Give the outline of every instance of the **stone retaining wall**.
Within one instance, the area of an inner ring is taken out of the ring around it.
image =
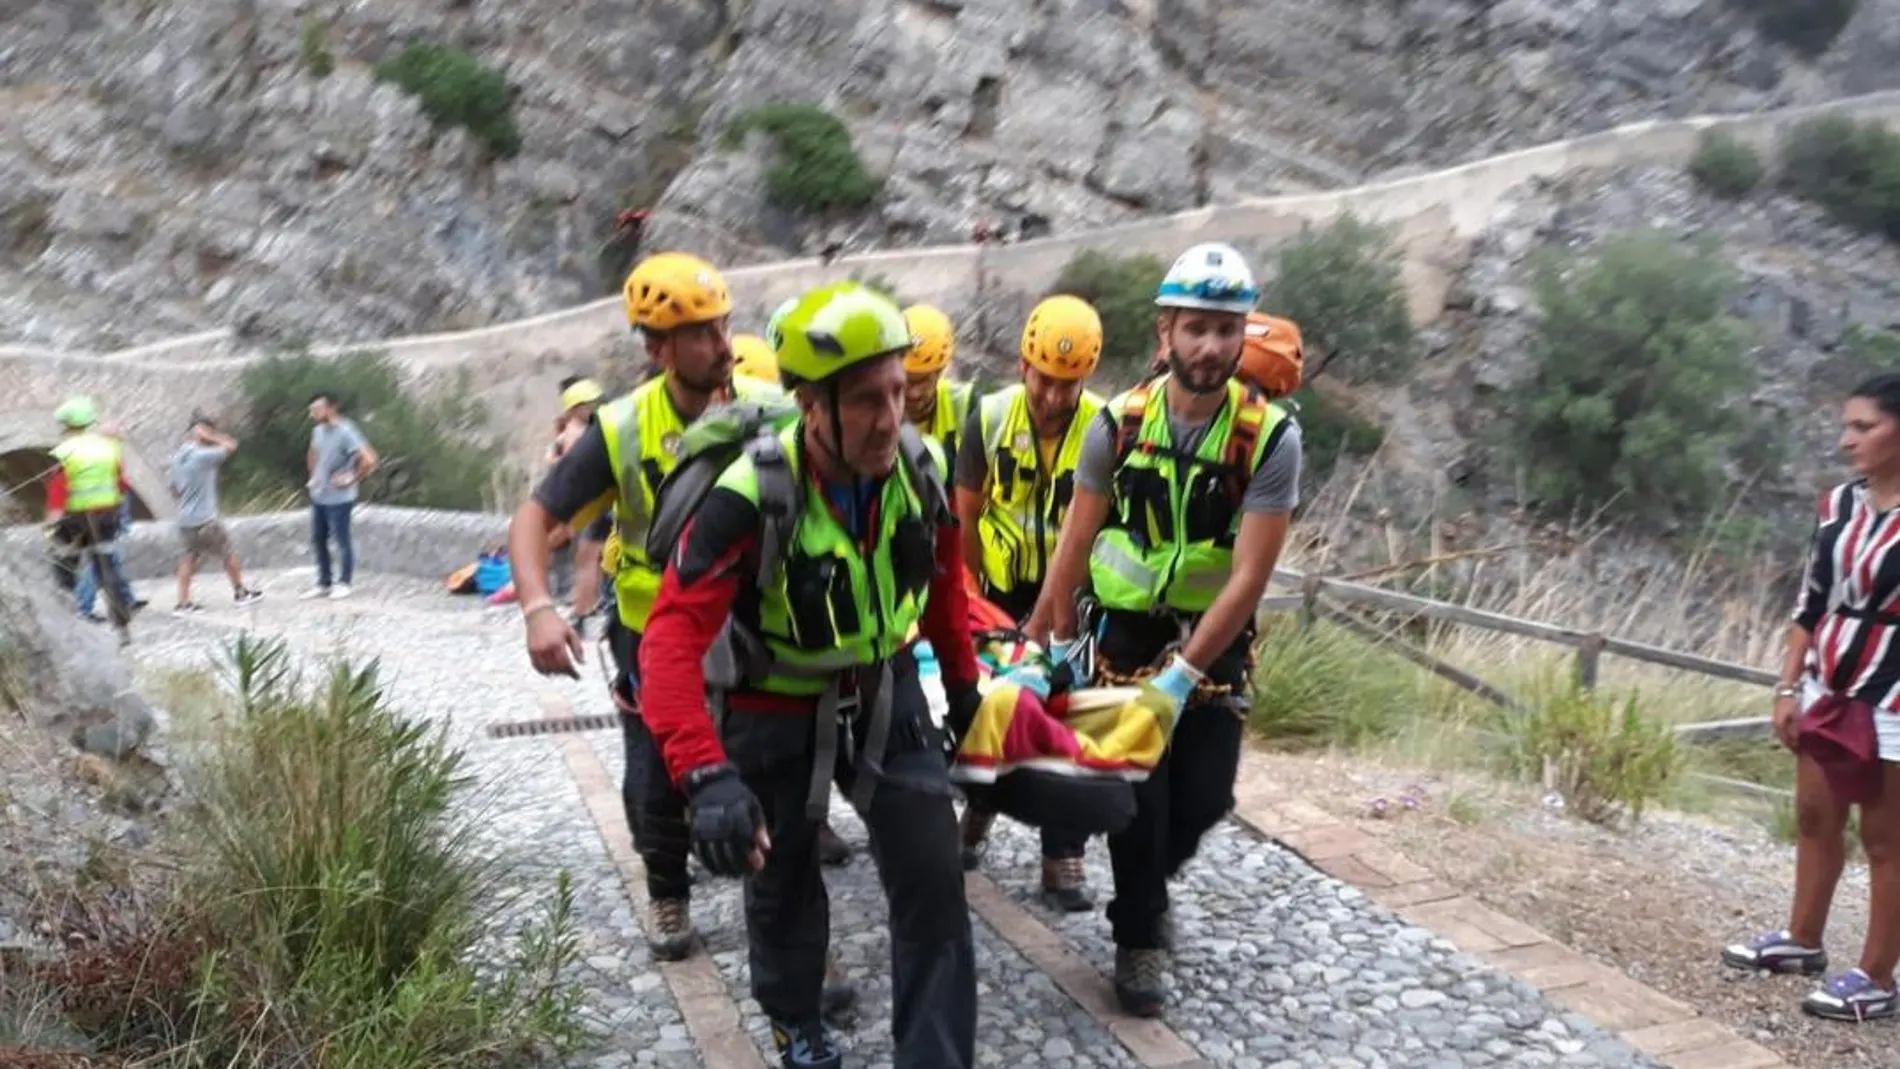
[[[369,505],[356,508],[352,522],[357,571],[440,579],[458,567],[471,562],[484,547],[505,542],[509,517],[502,515],[402,508]],[[224,522],[248,571],[314,566],[308,511],[225,518]],[[173,575],[181,552],[175,526],[167,520],[135,524],[124,542],[127,569],[137,580]],[[0,531],[0,541],[32,547],[42,537],[38,528],[27,527]],[[217,562],[203,563],[200,582],[217,582]]]

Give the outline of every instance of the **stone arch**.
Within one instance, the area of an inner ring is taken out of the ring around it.
[[[42,514],[45,506],[44,477],[55,464],[49,452],[54,443],[47,438],[42,420],[21,421],[0,416],[0,497],[10,497],[20,507],[27,510],[29,522]],[[176,511],[164,473],[145,459],[127,442],[124,455],[127,482],[131,485],[134,520],[169,519]]]

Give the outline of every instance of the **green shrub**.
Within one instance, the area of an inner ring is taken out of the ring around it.
[[[1534,372],[1515,400],[1512,425],[1534,494],[1548,511],[1608,508],[1628,517],[1663,523],[1706,510],[1725,486],[1725,462],[1750,425],[1744,403],[1751,380],[1742,325],[1726,313],[1732,283],[1730,271],[1712,246],[1683,250],[1663,234],[1637,233],[1609,239],[1588,258],[1543,257],[1535,268],[1535,287],[1544,315],[1531,344]]]
[[[334,72],[335,60],[327,45],[327,24],[311,17],[303,23],[301,38],[301,54],[304,65],[314,78],[324,79]]]
[[[1248,725],[1263,741],[1280,748],[1319,746],[1359,747],[1394,736],[1420,710],[1421,696],[1431,680],[1413,666],[1328,622],[1303,627],[1293,615],[1271,615],[1256,645]]]
[[[1765,176],[1765,165],[1752,147],[1723,130],[1706,130],[1700,136],[1697,151],[1689,166],[1690,174],[1701,187],[1718,196],[1731,199],[1740,198],[1755,189]]]
[[[871,205],[882,185],[868,173],[853,145],[849,130],[841,120],[814,104],[801,103],[763,105],[740,116],[727,127],[726,144],[735,144],[754,129],[772,136],[777,155],[765,174],[768,199],[787,209],[818,212],[836,209],[857,210]]]
[[[389,706],[376,668],[336,664],[314,681],[294,672],[284,643],[245,636],[228,651],[232,702],[205,745],[192,750],[191,798],[178,815],[183,864],[173,909],[154,930],[76,956],[61,975],[69,1015],[97,1041],[120,1054],[164,1050],[175,1069],[254,1065],[376,1066],[385,1069],[542,1064],[577,1041],[578,991],[560,977],[577,957],[569,879],[561,872],[544,915],[516,936],[512,954],[497,954],[484,935],[526,900],[526,892],[496,894],[522,874],[484,855],[475,837],[485,818],[459,751],[447,744],[445,724],[425,728]]]
[[[1688,757],[1669,722],[1643,714],[1635,694],[1619,699],[1591,693],[1572,680],[1560,685],[1545,684],[1544,693],[1522,712],[1499,711],[1498,726],[1505,738],[1502,755],[1509,772],[1522,779],[1546,784],[1557,792],[1567,812],[1592,823],[1614,824],[1625,816],[1638,821],[1646,807],[1661,798],[1683,773]]]
[[[1321,482],[1329,475],[1338,459],[1343,456],[1371,456],[1383,445],[1384,430],[1378,424],[1369,422],[1310,386],[1305,386],[1293,395],[1291,407],[1297,414],[1303,449],[1302,481],[1312,485]]]
[[[1763,36],[1782,43],[1809,57],[1816,57],[1827,51],[1852,19],[1859,5],[1859,0],[1729,0],[1733,6],[1754,18]]]
[[[503,74],[465,51],[429,41],[412,41],[394,56],[376,65],[376,78],[395,84],[415,97],[437,128],[461,126],[498,158],[512,158],[521,149],[521,137],[512,116],[513,92]]]
[[[1416,355],[1415,336],[1401,274],[1402,259],[1389,230],[1363,222],[1349,213],[1280,251],[1277,277],[1271,287],[1271,309],[1300,324],[1307,351],[1307,381],[1327,370],[1347,377],[1386,381],[1402,376]]]
[[[1144,377],[1157,349],[1155,294],[1168,266],[1156,256],[1144,253],[1121,256],[1094,249],[1082,249],[1066,263],[1049,294],[1072,294],[1094,305],[1103,322],[1104,348],[1098,379],[1119,389]]]
[[[398,368],[381,353],[360,351],[328,360],[297,351],[274,355],[246,366],[239,383],[244,411],[234,432],[242,444],[225,467],[230,500],[264,508],[290,508],[303,500],[311,426],[307,413],[310,397],[319,392],[334,392],[346,418],[355,421],[379,456],[381,468],[361,485],[363,501],[417,507],[470,510],[483,507],[501,449],[488,432],[487,416],[466,379],[424,394],[406,384]]]
[[[1792,130],[1781,146],[1780,184],[1795,195],[1823,207],[1835,220],[1847,226],[1900,239],[1900,137],[1874,120],[1862,123],[1837,113],[1805,121]]]

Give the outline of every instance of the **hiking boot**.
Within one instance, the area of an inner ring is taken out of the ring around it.
[[[1744,943],[1731,944],[1722,950],[1722,959],[1725,964],[1738,969],[1761,970],[1777,973],[1798,973],[1804,975],[1817,975],[1827,971],[1828,959],[1825,949],[1803,946],[1794,941],[1790,932],[1784,930],[1764,933]]]
[[[828,952],[826,960],[826,969],[821,1001],[821,1011],[828,1020],[834,1020],[846,1016],[856,1007],[857,991],[853,982],[845,972],[834,953]]]
[[[853,856],[852,848],[832,829],[828,822],[820,823],[818,834],[818,851],[820,860],[823,865],[836,867],[848,864]]]
[[[1132,1016],[1150,1018],[1161,1016],[1167,993],[1165,974],[1168,964],[1168,951],[1156,949],[1134,949],[1117,947],[1115,958],[1114,989],[1121,1010]]]
[[[1893,1017],[1900,1011],[1900,998],[1895,991],[1880,989],[1865,972],[1856,968],[1826,978],[1822,986],[1810,993],[1801,1003],[1804,1013],[1826,1019],[1856,1023]]]
[[[842,1053],[821,1020],[795,1024],[773,1020],[770,1024],[772,1037],[783,1069],[841,1069],[843,1064]]]
[[[1053,859],[1045,858],[1042,862],[1042,893],[1046,902],[1059,911],[1075,913],[1093,910],[1094,904],[1086,891],[1086,877],[1083,859],[1079,857]]]
[[[961,818],[959,828],[962,866],[965,871],[977,870],[986,847],[986,838],[995,815],[966,808]]]
[[[253,604],[262,599],[263,595],[262,591],[251,588],[246,588],[234,594],[234,602],[236,606],[241,607]]]
[[[690,898],[654,899],[649,902],[647,911],[649,947],[654,956],[663,961],[678,961],[690,956],[696,939],[690,912]]]

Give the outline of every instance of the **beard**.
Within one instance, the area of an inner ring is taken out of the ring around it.
[[[1177,352],[1170,349],[1167,358],[1167,366],[1174,379],[1191,394],[1202,395],[1211,394],[1224,389],[1227,382],[1237,370],[1239,365],[1238,357],[1216,368],[1208,369],[1203,366],[1191,365],[1181,359]]]

